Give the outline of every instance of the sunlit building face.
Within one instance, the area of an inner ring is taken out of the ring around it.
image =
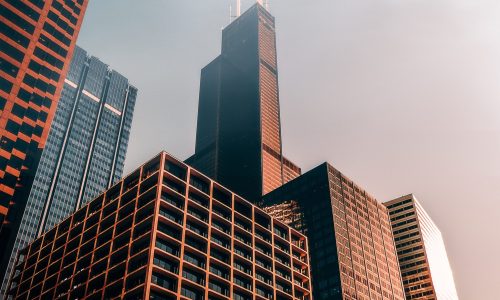
[[[402,277],[406,295],[406,299],[442,299],[447,300],[458,299],[451,269],[448,259],[443,239],[440,231],[414,196],[410,194],[385,203],[389,210]]]

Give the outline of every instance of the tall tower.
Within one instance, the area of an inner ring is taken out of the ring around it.
[[[0,179],[0,251],[0,257],[5,257],[5,249],[6,243],[16,231],[23,213],[39,160],[47,138],[58,100],[61,94],[73,51],[87,5],[88,0],[69,1],[41,0],[6,0],[0,2]]]
[[[202,70],[201,75],[198,118],[195,154],[186,161],[213,178],[250,200],[255,201],[265,194],[280,186],[286,181],[300,174],[300,169],[284,158],[282,152],[280,121],[275,26],[274,17],[258,2],[222,31],[222,50],[220,55]]]
[[[458,300],[452,272],[449,262],[443,239],[440,231],[420,203],[412,193],[387,202],[383,204],[388,208],[391,220],[391,224],[395,240],[399,263],[406,295],[406,299],[428,299],[451,300]]]
[[[0,274],[5,274],[2,285],[2,293],[5,289],[17,252],[41,234],[62,220],[84,204],[121,178],[136,98],[137,89],[129,84],[127,78],[112,70],[97,58],[88,56],[85,50],[76,46],[71,64],[51,127],[44,151],[43,151],[19,229],[13,239],[8,241],[8,250],[3,262]]]

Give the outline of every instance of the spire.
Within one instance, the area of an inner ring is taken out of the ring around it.
[[[241,14],[241,0],[236,0],[236,9],[235,14],[233,14],[232,9],[232,5],[230,2],[229,9],[229,22],[231,23],[233,20],[239,18]]]
[[[269,0],[256,0],[256,2],[263,6],[265,9],[269,11]]]

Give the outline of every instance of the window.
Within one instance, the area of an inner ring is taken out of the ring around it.
[[[156,284],[167,289],[174,291],[176,290],[177,284],[175,279],[172,279],[165,276],[157,273],[153,273],[151,281],[155,284]]]
[[[22,12],[27,16],[31,18],[32,20],[37,21],[39,20],[40,14],[35,10],[21,1],[15,0],[6,0],[5,2],[9,3],[9,4],[17,9]]]
[[[0,77],[0,89],[6,92],[6,93],[10,93],[11,90],[13,85],[11,82],[2,77]],[[1,42],[0,44],[0,49],[1,47]],[[3,51],[3,48],[2,49]]]
[[[201,292],[197,291],[194,290],[194,289],[183,286],[181,289],[181,294],[186,297],[192,300],[203,300],[204,298],[203,294]]]

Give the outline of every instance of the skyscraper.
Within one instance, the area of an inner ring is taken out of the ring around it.
[[[308,235],[311,260],[314,299],[362,299],[369,297],[384,299],[403,299],[404,295],[387,209],[332,167],[326,163],[301,176],[301,169],[282,156],[276,47],[274,19],[262,5],[257,3],[223,30],[221,54],[201,71],[201,77],[197,133],[195,154],[185,161],[248,199],[264,206],[268,213]]]
[[[348,178],[329,164],[324,163],[268,194],[263,197],[262,205],[267,213],[302,232],[308,237],[313,289],[313,299],[318,300],[357,299],[386,299],[403,300],[404,295],[398,263],[387,209],[369,194]]]
[[[453,277],[446,251],[444,242],[440,231],[420,203],[413,194],[410,194],[384,203],[389,210],[403,282],[405,290],[406,299],[423,299],[456,300],[458,299]]]
[[[16,231],[23,213],[41,153],[46,141],[53,116],[63,88],[64,81],[87,4],[88,0],[69,1],[43,0],[5,0],[0,3],[0,175],[0,246],[0,257],[6,257],[5,241],[9,240]]]
[[[139,168],[37,239],[21,252],[9,287],[9,296],[15,299],[103,299],[221,299],[248,300],[252,299],[311,300],[307,243],[307,238],[299,232],[272,218],[262,210],[164,152],[156,157]]]
[[[226,27],[222,33],[222,45],[221,54],[201,71],[201,76],[196,144],[195,154],[187,160],[188,163],[250,200],[257,201],[260,197],[300,174],[300,169],[282,156],[276,46],[274,17],[261,5],[257,3]]]
[[[39,235],[59,222],[121,178],[136,98],[137,89],[129,84],[128,80],[95,57],[88,56],[86,51],[76,46],[70,67],[47,140],[18,231],[7,247],[10,252],[10,258],[7,265],[7,256],[2,264],[6,274],[3,279],[2,290],[6,288],[7,280],[18,251]]]

